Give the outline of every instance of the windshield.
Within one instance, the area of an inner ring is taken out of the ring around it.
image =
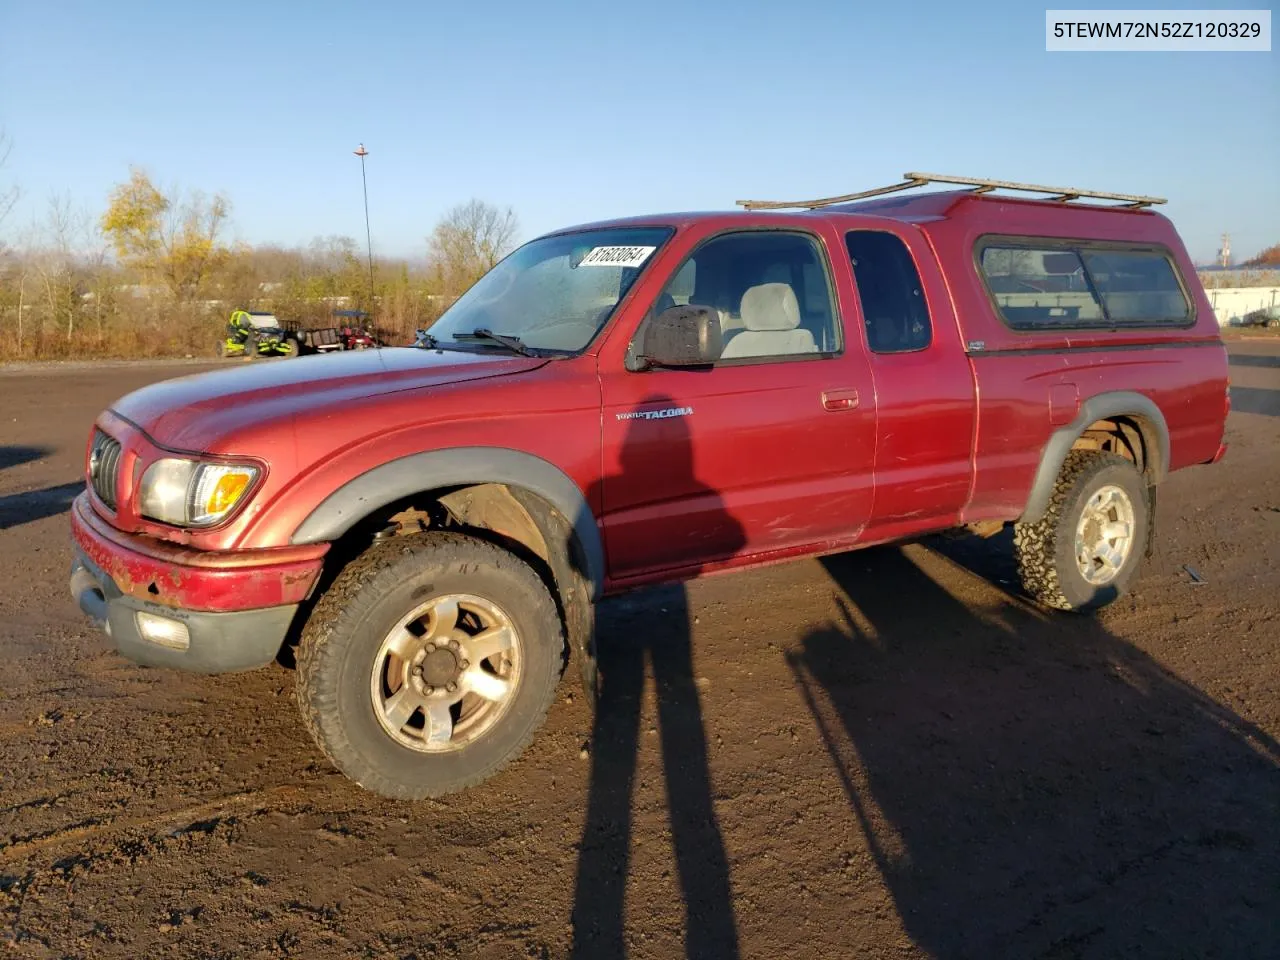
[[[526,243],[490,270],[433,324],[428,333],[439,341],[465,339],[469,347],[489,342],[469,339],[474,330],[485,330],[507,337],[518,338],[527,348],[571,352],[583,350],[601,329],[646,264],[672,233],[669,227],[648,227],[586,231],[547,237]]]

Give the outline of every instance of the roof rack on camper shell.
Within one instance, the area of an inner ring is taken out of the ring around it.
[[[904,182],[834,197],[797,201],[741,200],[736,203],[749,210],[785,209],[799,207],[813,209],[855,201],[925,186],[931,183],[964,185],[974,187],[973,194],[984,194],[997,189],[1046,194],[1051,195],[1040,199],[1067,202],[1083,198],[1122,201],[1123,207],[1137,209],[1168,202],[1164,198],[1089,190],[1072,187],[1060,187],[927,173],[909,172],[904,175]]]

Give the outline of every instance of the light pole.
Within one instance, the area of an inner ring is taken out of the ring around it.
[[[370,314],[373,310],[374,298],[374,273],[372,257],[371,236],[369,221],[367,190],[367,179],[365,171],[365,157],[369,155],[362,142],[353,153],[360,158],[362,176],[368,257]]]

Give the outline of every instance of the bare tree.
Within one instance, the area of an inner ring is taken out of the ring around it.
[[[356,241],[352,237],[341,235],[330,235],[314,238],[307,248],[305,268],[311,273],[337,274],[348,273],[354,270],[363,270]]]
[[[28,327],[27,322],[28,313],[34,309],[28,301],[28,288],[35,285],[32,281],[37,273],[36,264],[41,252],[41,241],[38,225],[33,221],[19,234],[16,244],[8,251],[16,263],[17,285],[15,354],[19,357],[24,355]],[[36,350],[40,347],[36,335]]]
[[[84,270],[86,274],[84,284],[91,300],[98,344],[104,341],[104,309],[110,285],[109,280],[110,243],[101,230],[95,217],[85,208],[78,217]]]
[[[19,196],[18,186],[12,184],[6,187],[0,185],[0,226],[12,210]],[[0,129],[0,169],[4,168],[12,149],[12,142],[3,129]],[[0,240],[0,253],[5,249],[4,243]]]
[[[79,304],[75,289],[77,268],[75,246],[78,216],[68,196],[50,196],[45,218],[33,222],[23,235],[20,254],[21,268],[19,279],[20,326],[26,306],[26,280],[31,276],[39,292],[30,306],[38,324],[36,328],[37,346],[45,329],[60,330],[65,321],[67,341],[72,339]]]
[[[517,219],[511,207],[502,209],[475,198],[450,210],[436,226],[428,239],[428,265],[439,279],[445,293],[461,293],[513,249],[518,227]]]
[[[42,261],[47,266],[43,272],[49,304],[49,318],[60,327],[61,320],[66,319],[66,340],[71,341],[80,300],[76,295],[76,262],[75,239],[80,232],[79,215],[73,207],[70,196],[50,196],[46,219],[47,241],[46,254]]]

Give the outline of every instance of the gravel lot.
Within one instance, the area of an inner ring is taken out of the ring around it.
[[[604,606],[601,628],[613,690],[596,730],[570,675],[535,746],[486,786],[446,800],[402,805],[367,795],[327,767],[296,719],[292,674],[282,667],[214,679],[139,668],[113,655],[69,600],[67,504],[77,490],[83,444],[93,415],[117,396],[146,383],[204,368],[194,364],[30,365],[0,372],[0,734],[0,955],[20,957],[788,957],[1280,957],[1280,340],[1232,344],[1233,407],[1225,462],[1177,473],[1161,491],[1159,546],[1134,592],[1094,619],[1048,615],[1015,596],[998,546],[942,538],[630,594]]]

